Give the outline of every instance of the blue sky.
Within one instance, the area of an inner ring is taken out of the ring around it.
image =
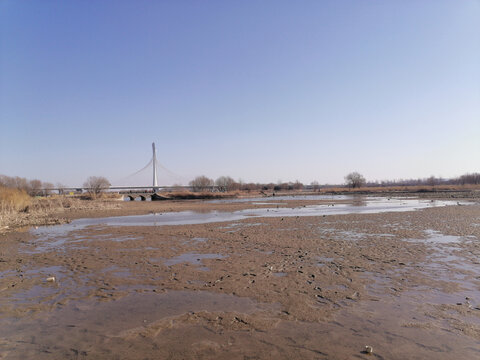
[[[480,1],[169,1],[0,1],[0,173],[78,186],[90,175],[105,175],[113,184],[150,184],[150,172],[124,179],[145,165],[151,157],[151,142],[156,142],[159,161],[179,177],[159,173],[161,184],[185,183],[201,173],[213,178],[225,175],[248,182],[294,181],[342,184],[345,174],[357,170],[369,180],[427,177],[431,175],[449,177],[480,170]]]

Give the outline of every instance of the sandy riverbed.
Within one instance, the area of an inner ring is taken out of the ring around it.
[[[247,209],[292,209],[294,216],[272,217],[250,216],[230,221],[183,225],[164,225],[160,222],[141,226],[110,226],[99,223],[88,226],[73,225],[66,230],[53,228],[12,232],[1,236],[0,271],[0,359],[83,359],[183,359],[187,358],[226,359],[362,359],[471,359],[480,358],[480,204],[440,206],[402,212],[296,215],[303,207],[355,205],[362,208],[369,198],[330,198],[237,202],[130,202],[109,211],[56,214],[67,218],[117,216],[192,211],[207,214],[214,210],[219,214]],[[362,353],[366,344],[374,348],[373,356]],[[45,281],[50,276],[56,277],[55,283]]]

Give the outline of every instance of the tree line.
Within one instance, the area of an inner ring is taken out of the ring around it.
[[[304,188],[304,185],[298,181],[294,182],[288,182],[273,184],[275,183],[252,183],[254,182],[247,183],[240,181],[242,180],[236,181],[232,178],[228,176],[221,176],[215,180],[211,179],[204,175],[197,177],[188,183],[193,192],[215,190],[223,192],[236,191],[264,191],[271,190],[275,191],[286,190],[299,190]]]
[[[292,182],[266,183],[245,183],[241,181],[236,181],[232,178],[228,176],[221,176],[216,181],[204,175],[196,177],[189,184],[193,191],[206,191],[215,189],[222,192],[231,191],[252,191],[254,190],[261,191],[274,190],[272,191],[293,190],[300,190],[306,188],[316,191],[322,188],[346,186],[350,188],[371,187],[411,186],[425,186],[448,185],[480,185],[480,173],[468,173],[455,178],[446,179],[439,177],[431,176],[427,178],[391,180],[373,181],[367,181],[363,175],[357,172],[351,172],[344,177],[345,183],[337,185],[322,185],[317,181],[313,181],[308,186],[298,181]]]
[[[53,184],[49,182],[43,182],[37,179],[29,180],[28,179],[16,176],[17,177],[11,177],[3,175],[0,175],[0,186],[22,190],[28,193],[29,195],[34,196],[48,195],[50,193],[49,189],[55,188]]]
[[[340,185],[322,185],[317,181],[313,181],[308,186],[299,181],[291,182],[265,183],[246,183],[240,180],[236,182],[231,176],[221,176],[215,180],[204,175],[198,176],[188,183],[193,192],[210,191],[214,190],[223,192],[238,191],[279,191],[300,190],[306,188],[316,191],[322,188],[343,186],[345,185],[351,188],[372,187],[413,186],[459,185],[480,185],[480,173],[467,173],[455,178],[446,179],[432,176],[428,178],[373,181],[366,181],[365,177],[357,172],[351,172],[345,176],[345,183]],[[54,186],[51,182],[43,182],[37,179],[29,180],[18,176],[12,177],[4,175],[0,175],[0,187],[13,188],[23,190],[32,196],[42,196],[50,194],[52,188],[63,189],[65,186],[59,183]],[[105,177],[95,176],[90,176],[82,186],[89,188],[89,192],[96,195],[109,187],[110,183]]]

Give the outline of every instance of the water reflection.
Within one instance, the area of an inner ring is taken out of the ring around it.
[[[358,207],[367,206],[367,201],[365,197],[366,196],[354,196],[352,200],[352,206]]]

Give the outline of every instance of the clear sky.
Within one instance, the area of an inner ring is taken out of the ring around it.
[[[216,178],[224,174],[248,182],[295,181],[329,183],[342,183],[347,172],[358,171],[369,180],[427,177],[431,175],[449,177],[480,171],[480,1],[475,0],[267,1],[146,1],[0,0],[0,174],[38,179],[68,185],[80,185],[90,175],[105,176],[114,184],[131,183],[133,178],[121,180],[149,162],[152,142],[156,143],[159,161],[182,179],[160,172],[160,183],[187,182],[198,174]],[[138,186],[152,182],[150,172],[135,177]]]

